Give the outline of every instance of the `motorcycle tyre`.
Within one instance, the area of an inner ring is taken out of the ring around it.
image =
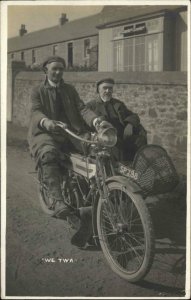
[[[54,215],[54,211],[53,209],[49,209],[47,203],[48,199],[46,202],[46,198],[47,200],[48,198],[46,194],[47,193],[45,188],[41,185],[38,188],[38,196],[41,207],[44,213],[45,213],[50,216],[53,216]]]
[[[46,193],[46,189],[40,184],[38,188],[38,196],[41,207],[44,213],[45,213],[50,216],[54,216],[54,211],[53,209],[49,209],[47,204],[48,198]],[[80,225],[80,219],[77,223],[78,218],[74,215],[71,214],[71,216],[66,217],[67,223],[68,221],[69,226],[75,229],[78,229]],[[80,201],[77,191],[74,191],[73,194],[75,198],[76,202],[76,208],[78,208],[82,206],[82,202],[81,204]],[[47,200],[46,202],[46,198],[47,196]],[[69,202],[68,204],[70,204]]]
[[[155,243],[154,235],[153,226],[150,214],[148,209],[141,195],[130,192],[122,183],[116,182],[110,182],[107,186],[109,191],[116,190],[123,190],[131,200],[135,206],[142,222],[142,226],[145,233],[146,249],[143,261],[140,268],[135,272],[131,274],[122,269],[115,260],[110,252],[109,245],[108,247],[107,240],[103,237],[102,230],[102,212],[103,200],[99,199],[98,207],[97,212],[97,223],[98,235],[101,247],[106,260],[113,271],[122,278],[130,282],[135,283],[143,279],[147,274],[149,272],[153,262],[154,256],[154,251]]]

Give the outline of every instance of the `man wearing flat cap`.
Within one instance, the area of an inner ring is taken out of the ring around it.
[[[56,121],[60,121],[66,123],[75,133],[82,134],[87,131],[86,126],[92,127],[96,120],[97,122],[97,115],[89,109],[85,107],[77,92],[73,86],[65,83],[62,78],[65,66],[65,62],[63,58],[57,56],[53,56],[44,61],[43,66],[46,76],[45,81],[33,89],[31,96],[32,107],[31,112],[31,118],[28,135],[28,139],[30,151],[36,162],[37,167],[40,165],[42,172],[43,182],[48,188],[48,192],[55,205],[55,215],[59,214],[59,212],[65,213],[65,215],[69,214],[68,208],[64,203],[61,189],[60,180],[61,176],[59,162],[59,156],[61,148],[64,146],[65,150],[69,149],[72,145],[71,141],[67,135],[61,137],[58,133],[58,126],[56,125]]]
[[[101,116],[115,127],[117,131],[118,139],[117,145],[114,150],[113,153],[117,160],[133,160],[135,154],[139,148],[147,143],[147,139],[146,132],[142,125],[140,124],[140,120],[137,114],[128,109],[121,101],[112,97],[113,87],[115,83],[112,78],[105,78],[98,81],[96,85],[98,96],[95,100],[91,101],[86,106],[91,109],[99,116]]]

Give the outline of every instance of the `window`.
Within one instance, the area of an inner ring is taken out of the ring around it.
[[[32,53],[32,63],[35,63],[36,62],[35,51],[33,48]]]
[[[141,36],[143,37],[136,37],[134,42],[135,44],[135,48],[134,46],[135,51],[134,56],[134,70],[137,71],[144,71],[145,69],[146,62],[145,59],[145,54],[146,50],[145,43],[145,36]]]
[[[164,25],[163,19],[161,16],[160,18],[151,20],[145,20],[145,22],[123,25],[112,29],[113,39],[113,51],[114,71],[161,71],[163,64],[163,35]]]
[[[123,60],[124,62],[123,55],[124,42],[123,40],[119,40],[121,41],[114,42],[114,70],[121,71],[123,71]]]
[[[89,55],[90,47],[90,39],[85,39],[84,42],[84,57],[87,57]]]
[[[147,39],[147,54],[146,58],[147,64],[147,71],[158,71],[159,52],[159,40],[154,36],[148,36]]]
[[[53,48],[53,55],[57,55],[58,53],[58,45],[54,45]]]
[[[127,26],[124,27],[123,36],[126,37],[133,36],[133,35],[146,33],[146,27],[145,23],[139,23],[139,24]]]
[[[160,58],[159,57],[159,34],[154,34],[152,35],[135,36],[120,40],[114,40],[114,71],[159,71]]]
[[[134,52],[133,54],[134,48],[134,46],[133,39],[127,39],[125,40],[124,41],[124,69],[122,70],[129,71],[133,71],[135,62],[134,57]]]
[[[14,53],[11,54],[11,59],[14,59]]]
[[[21,52],[21,59],[23,62],[24,58],[24,52]]]

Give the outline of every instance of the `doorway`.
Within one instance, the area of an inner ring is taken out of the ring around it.
[[[68,65],[69,69],[71,67],[73,67],[73,43],[68,43]]]

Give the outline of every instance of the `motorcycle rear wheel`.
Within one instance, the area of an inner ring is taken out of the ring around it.
[[[121,277],[130,282],[137,282],[144,278],[149,271],[152,265],[154,256],[154,236],[153,227],[150,214],[141,196],[131,192],[122,184],[118,182],[112,182],[108,184],[108,199],[100,199],[98,204],[97,217],[97,225],[100,244],[105,257],[112,270]]]
[[[38,188],[38,196],[41,207],[43,211],[44,212],[50,216],[53,216],[54,214],[54,210],[55,212],[52,199],[49,197],[48,196],[47,188],[41,184],[40,185]]]
[[[54,204],[52,200],[48,195],[48,189],[42,182],[42,176],[40,168],[38,174],[40,183],[38,189],[38,195],[40,204],[43,211],[50,216],[53,216],[55,211],[54,208]],[[63,196],[67,196],[66,204],[74,210],[82,206],[80,199],[78,194],[77,187],[70,187],[70,184],[67,184],[63,189]],[[73,213],[71,211],[71,215],[69,215],[66,219],[68,223],[72,228],[77,229],[78,229],[80,225],[80,221],[78,217]]]
[[[43,185],[42,176],[42,171],[40,167],[38,170],[38,177],[39,181],[38,190],[38,196],[41,208],[42,208],[43,212],[50,216],[53,216],[55,211],[54,206],[53,199],[50,198],[48,194],[48,188],[44,183]]]

